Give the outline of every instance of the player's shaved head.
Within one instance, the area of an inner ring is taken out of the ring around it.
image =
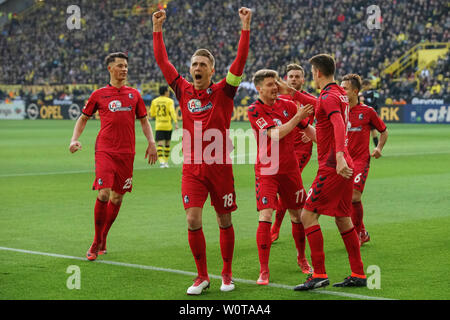
[[[261,84],[266,78],[273,78],[277,79],[279,77],[277,71],[269,69],[261,69],[256,72],[253,77],[253,82],[255,86],[257,86]]]
[[[209,50],[205,49],[199,49],[197,50],[196,50],[191,59],[196,56],[202,56],[208,58],[208,59],[210,62],[213,69],[215,65],[215,59],[214,57]]]
[[[114,52],[114,53],[107,54],[109,55],[105,58],[105,64],[108,65],[113,62],[115,62],[115,59],[118,58],[126,59],[128,62],[128,55],[123,52]]]

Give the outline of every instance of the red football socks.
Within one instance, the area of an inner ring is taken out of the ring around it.
[[[325,255],[323,249],[323,236],[321,230],[320,225],[315,225],[305,229],[305,233],[310,247],[311,253],[311,261],[313,266],[314,272],[313,276],[316,277],[323,278],[327,277],[325,267]]]
[[[110,201],[109,200],[107,207],[107,211],[104,228],[103,230],[102,241],[106,243],[106,238],[110,229],[116,218],[119,212],[121,206],[121,202],[117,205]]]
[[[270,252],[271,244],[271,233],[270,235],[271,224],[270,222],[260,221],[257,230],[256,238],[258,250],[260,265],[260,272],[264,272],[269,271],[269,266],[268,268]]]
[[[305,258],[305,231],[302,223],[295,223],[291,221],[292,225],[292,233],[295,243],[298,255],[298,257],[302,259]]]
[[[207,266],[206,255],[206,244],[202,228],[195,230],[188,230],[188,240],[196,265],[199,277],[208,278]]]
[[[341,233],[341,236],[344,242],[348,255],[350,265],[352,273],[352,276],[360,277],[361,278],[365,278],[365,275],[363,265],[361,258],[359,240],[358,236],[354,227],[351,228],[351,229],[345,232]]]
[[[97,197],[94,209],[95,230],[94,243],[98,244],[98,246],[101,242],[102,238],[102,234],[104,226],[107,213],[107,206],[108,202],[104,202],[100,200]]]
[[[360,201],[358,202],[353,202],[352,205],[353,210],[352,211],[352,221],[358,235],[361,233],[363,222],[363,207],[361,202]]]
[[[282,208],[277,210],[276,211],[274,226],[279,230],[281,227],[281,225],[285,215],[286,211],[286,209]]]
[[[233,225],[226,228],[220,228],[220,245],[221,253],[223,261],[223,267],[222,274],[227,274],[232,275],[232,263],[235,241],[235,235]]]

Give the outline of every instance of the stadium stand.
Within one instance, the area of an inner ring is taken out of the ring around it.
[[[202,0],[194,1],[170,0],[167,5],[168,21],[165,26],[165,39],[170,60],[183,76],[188,76],[190,55],[198,48],[203,47],[210,49],[216,58],[216,80],[224,75],[235,55],[239,35],[238,31],[239,21],[236,16],[237,9],[244,4],[254,10],[250,52],[245,72],[246,78],[237,97],[237,104],[248,103],[252,98],[252,85],[248,82],[255,71],[261,68],[272,68],[284,75],[284,66],[295,61],[307,67],[307,78],[311,80],[307,60],[316,53],[327,52],[336,57],[339,78],[347,73],[357,72],[364,78],[372,80],[383,99],[408,100],[415,96],[427,97],[442,96],[449,98],[449,52],[422,71],[413,66],[403,72],[400,80],[382,72],[396,59],[418,43],[430,42],[449,43],[450,19],[447,6],[438,0],[410,0],[372,1],[381,8],[381,29],[369,29],[366,24],[367,1],[299,0],[288,0],[279,2],[255,0],[241,1]],[[130,84],[139,87],[150,99],[157,87],[147,84],[163,82],[163,77],[153,58],[151,13],[161,4],[154,1],[121,1],[117,0],[99,1],[79,0],[78,4],[81,9],[81,29],[69,30],[66,25],[69,16],[65,10],[73,1],[47,0],[38,2],[22,14],[9,16],[9,21],[3,25],[0,35],[0,85],[48,85],[77,84],[104,85],[108,78],[102,59],[110,51],[128,51],[130,68],[129,76]],[[74,94],[50,87],[45,90],[41,88],[38,94],[45,96],[50,92],[54,95]],[[78,90],[87,95],[92,88],[88,86]],[[314,91],[309,80],[309,90]]]

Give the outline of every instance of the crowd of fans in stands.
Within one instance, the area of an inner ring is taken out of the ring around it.
[[[244,1],[218,0],[200,0],[194,1],[170,0],[167,6],[167,20],[164,31],[164,36],[169,58],[183,76],[189,77],[189,64],[192,53],[199,48],[208,48],[216,58],[216,81],[226,75],[227,69],[235,57],[241,24],[237,15],[239,6],[249,6],[254,12],[252,27],[250,52],[245,71],[245,81],[249,81],[256,70],[263,68],[272,68],[284,75],[284,66],[293,62],[303,64],[307,72],[308,88],[313,91],[308,61],[311,56],[323,52],[334,54],[337,64],[338,79],[347,73],[359,73],[363,78],[373,80],[382,97],[396,99],[409,99],[415,96],[429,97],[449,95],[448,81],[450,77],[448,56],[420,74],[420,86],[414,81],[414,69],[407,70],[404,81],[394,81],[381,73],[387,66],[417,43],[426,41],[449,42],[450,18],[441,0],[404,0],[382,1],[375,0],[371,3],[379,6],[381,15],[380,29],[370,29],[367,25],[367,2],[360,0],[290,0],[278,1],[248,0]],[[45,0],[42,5],[31,11],[22,19],[12,19],[0,32],[0,84],[66,84],[87,83],[104,85],[109,77],[102,60],[109,52],[124,51],[129,53],[129,84],[137,86],[142,83],[152,81],[164,81],[162,74],[153,59],[151,15],[144,9],[142,14],[129,14],[135,8],[148,8],[156,1],[83,0],[77,1],[81,11],[81,28],[70,30],[67,26],[68,14],[65,9],[74,1]],[[249,85],[241,90],[239,97],[245,100],[255,92]]]

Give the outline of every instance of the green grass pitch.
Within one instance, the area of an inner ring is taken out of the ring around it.
[[[84,256],[93,239],[93,210],[96,194],[91,188],[94,177],[94,145],[99,126],[99,121],[89,121],[81,138],[83,150],[73,155],[68,152],[74,121],[0,121],[0,300],[29,299],[135,299],[166,300],[309,300],[385,298],[394,299],[450,299],[448,264],[450,260],[450,166],[450,126],[388,124],[390,136],[381,159],[373,160],[363,197],[365,223],[372,239],[361,248],[364,266],[379,266],[381,289],[357,288],[340,289],[331,287],[305,293],[295,292],[290,288],[306,280],[296,264],[296,254],[288,215],[283,223],[279,240],[272,246],[270,261],[272,286],[262,287],[255,285],[259,270],[256,242],[257,216],[255,198],[253,164],[234,165],[238,209],[233,215],[236,240],[233,268],[236,285],[236,291],[226,293],[220,292],[220,278],[213,277],[210,289],[198,297],[187,297],[186,290],[191,284],[196,269],[187,241],[187,228],[180,193],[181,165],[173,165],[168,169],[161,169],[157,166],[149,167],[144,159],[145,141],[138,122],[136,129],[136,157],[132,193],[125,196],[121,210],[108,238],[108,255],[98,257],[98,262],[88,262]],[[346,251],[333,220],[323,216],[320,220],[324,235],[327,272],[331,283],[343,280],[350,272]],[[214,212],[208,200],[204,206],[203,221],[207,247],[208,270],[211,275],[220,275],[222,265],[219,244],[219,232]],[[66,284],[72,273],[67,273],[68,266],[77,266],[80,272],[80,289],[69,289]],[[307,190],[317,171],[315,149],[313,158],[303,174],[304,185]],[[232,128],[249,129],[249,123],[232,123]],[[118,264],[100,263],[112,260]],[[35,253],[55,254],[59,256],[44,255]],[[27,250],[21,252],[9,249]]]

